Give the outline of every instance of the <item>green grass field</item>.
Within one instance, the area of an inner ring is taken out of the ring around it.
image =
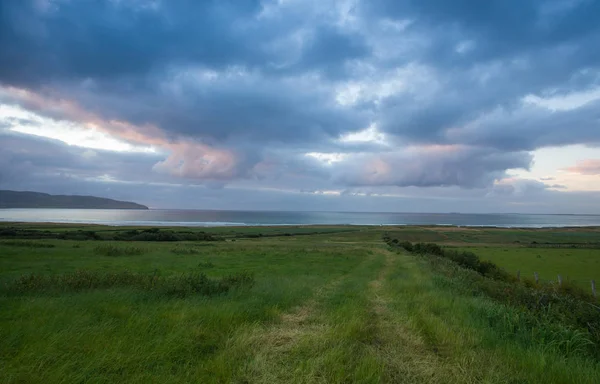
[[[314,227],[280,228],[279,227],[201,229],[225,237],[225,241],[164,242],[39,239],[0,239],[0,383],[116,383],[190,383],[543,383],[600,383],[600,361],[594,356],[511,335],[508,319],[523,317],[518,310],[466,290],[461,279],[436,269],[415,256],[390,250],[381,239],[385,231],[412,241],[434,241],[454,246],[477,244],[505,248],[476,248],[476,252],[496,251],[499,263],[522,259],[530,253],[543,251],[547,263],[562,268],[564,251],[580,261],[582,271],[598,268],[594,255],[598,250],[567,250],[522,248],[514,241],[587,242],[599,234],[596,229],[581,231],[505,231],[488,229],[472,233],[449,228]],[[213,281],[244,272],[254,276],[254,284],[217,294],[189,294],[181,297],[136,285],[92,286],[69,285],[81,270],[112,276],[126,271],[136,276],[159,276],[167,282],[176,282],[186,274],[204,274]],[[22,276],[32,275],[55,276],[56,289],[36,289],[9,290]],[[42,230],[75,231],[81,227],[45,225]],[[84,230],[116,231],[120,228],[95,226]],[[243,237],[260,232],[261,238]],[[545,253],[555,251],[552,259]]]
[[[597,246],[600,242],[600,230],[596,228],[584,228],[576,229],[568,228],[546,229],[509,229],[428,227],[430,228],[417,228],[397,229],[389,232],[402,239],[415,242],[433,242],[462,250],[474,252],[483,260],[490,260],[515,275],[520,270],[521,276],[533,279],[534,272],[538,273],[540,280],[549,281],[556,281],[559,275],[583,288],[591,290],[591,280],[596,280],[600,288],[600,250]],[[550,245],[561,244],[574,244],[582,248],[555,248]]]
[[[534,272],[538,273],[540,280],[548,281],[557,280],[559,274],[565,280],[571,281],[582,287],[591,289],[591,280],[597,280],[600,287],[600,249],[580,249],[524,248],[489,247],[470,247],[461,249],[476,253],[481,259],[491,261],[504,268],[515,275],[519,270],[522,277],[527,277],[533,279]]]

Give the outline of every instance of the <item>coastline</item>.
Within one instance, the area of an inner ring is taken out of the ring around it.
[[[0,223],[54,223],[62,225],[101,225],[113,227],[180,227],[200,228],[223,227],[286,227],[303,226],[393,227],[428,226],[442,227],[495,228],[563,228],[600,227],[600,215],[485,214],[429,213],[313,212],[255,211],[153,210],[83,209],[0,209]]]
[[[127,222],[119,223],[97,222],[59,221],[5,221],[0,218],[0,227],[47,227],[51,228],[103,227],[112,230],[139,228],[154,228],[179,230],[190,229],[198,230],[204,228],[208,229],[213,228],[246,229],[256,228],[269,229],[298,228],[311,229],[309,228],[322,229],[326,228],[335,229],[351,229],[355,230],[361,228],[374,229],[378,228],[427,229],[458,230],[538,230],[553,230],[557,229],[576,230],[600,230],[600,225],[550,225],[546,226],[536,225],[523,226],[511,225],[464,225],[442,224],[330,224],[253,224],[231,223],[204,223],[182,222]]]

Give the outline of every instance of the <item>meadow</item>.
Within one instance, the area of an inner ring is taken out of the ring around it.
[[[600,230],[596,228],[517,229],[438,227],[421,228],[402,229],[389,232],[404,240],[416,242],[435,242],[447,248],[473,252],[483,260],[488,260],[502,267],[515,276],[518,270],[523,278],[534,279],[534,271],[538,274],[540,281],[557,281],[559,275],[565,280],[570,281],[585,289],[591,290],[591,280],[597,281],[600,288]]]
[[[459,249],[474,252],[483,259],[493,262],[515,275],[519,270],[522,277],[534,278],[534,271],[538,274],[540,281],[557,281],[559,275],[565,280],[570,281],[585,289],[591,289],[591,280],[596,280],[600,286],[600,249],[545,248],[472,247],[464,247]]]
[[[154,232],[142,232],[148,229],[93,226],[5,224],[0,228],[0,383],[140,382],[261,383],[510,383],[599,383],[600,358],[584,333],[561,323],[539,322],[519,308],[472,290],[472,282],[481,278],[449,262],[420,257],[391,247],[381,239],[386,235],[410,241],[436,242],[446,247],[468,248],[505,266],[542,252],[542,260],[563,270],[563,252],[571,252],[570,266],[576,258],[586,272],[597,268],[597,250],[582,248],[572,250],[528,247],[533,243],[578,243],[580,247],[592,247],[599,239],[599,229],[513,230],[436,227],[346,227],[342,226],[223,228],[162,228]],[[191,231],[199,240],[171,240],[188,236]],[[532,324],[545,331],[532,337]],[[122,237],[148,240],[113,240]]]

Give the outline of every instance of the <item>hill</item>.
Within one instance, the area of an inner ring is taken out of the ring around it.
[[[25,191],[20,191],[0,190],[0,208],[55,208],[100,209],[148,209],[148,207],[143,205],[132,202],[120,201],[111,199],[92,196],[66,195],[52,195],[44,193]]]

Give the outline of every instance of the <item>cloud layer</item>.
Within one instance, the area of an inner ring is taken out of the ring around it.
[[[65,193],[78,193],[84,183],[124,188],[151,183],[180,188],[239,188],[259,193],[335,192],[340,200],[344,196],[442,196],[451,192],[467,198],[473,189],[493,212],[494,202],[541,192],[548,200],[568,195],[561,184],[513,180],[511,172],[532,169],[535,150],[577,144],[600,146],[600,3],[586,0],[399,1],[385,0],[278,1],[104,0],[95,1],[27,0],[0,2],[0,104],[7,107],[0,112],[0,188],[26,187],[47,190],[62,184]],[[62,127],[102,135],[122,144],[92,149],[83,140],[73,143],[60,134]],[[598,175],[596,159],[568,168],[577,174]]]

